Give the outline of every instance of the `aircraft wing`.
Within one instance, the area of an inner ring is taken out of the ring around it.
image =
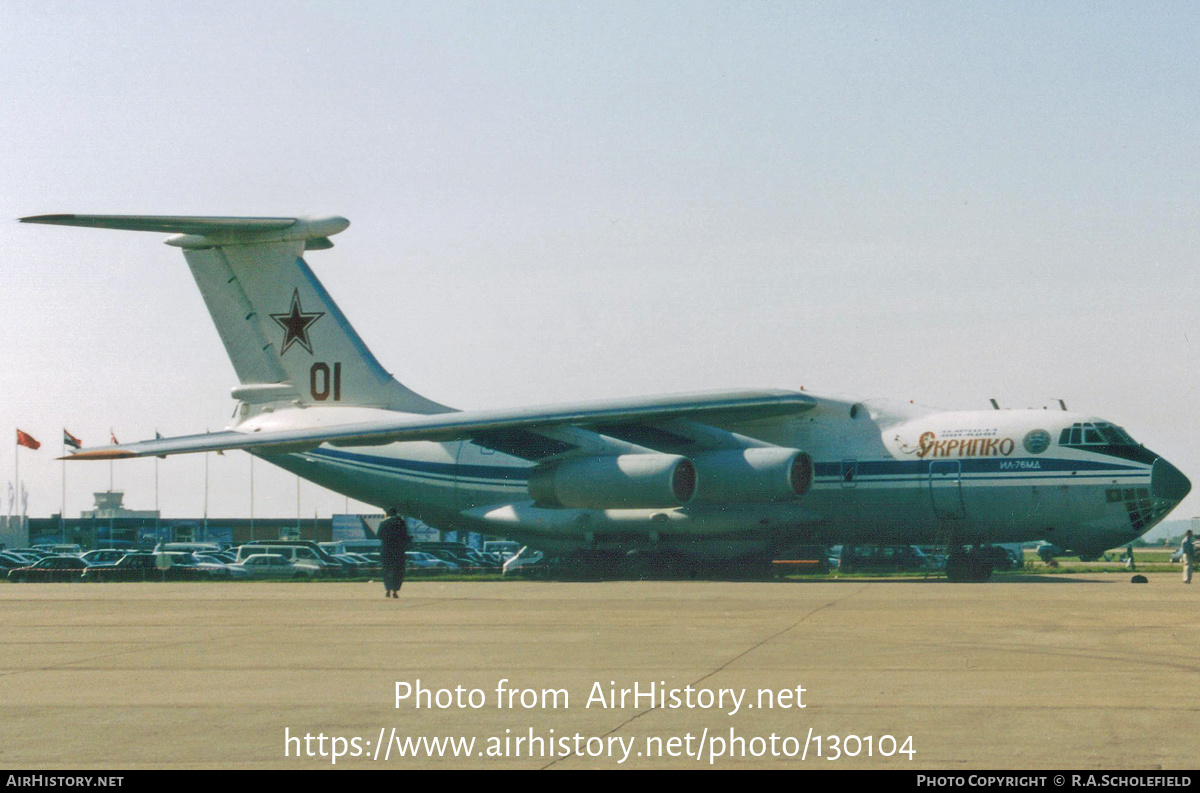
[[[339,446],[379,445],[404,441],[456,441],[506,431],[574,427],[600,430],[613,425],[691,420],[705,425],[749,421],[804,413],[816,406],[816,400],[804,394],[783,390],[709,392],[642,398],[605,400],[527,408],[469,411],[424,415],[400,414],[375,421],[282,430],[250,431],[232,430],[87,449],[68,455],[67,459],[103,460],[231,450],[236,449],[266,453],[300,452],[327,443]]]

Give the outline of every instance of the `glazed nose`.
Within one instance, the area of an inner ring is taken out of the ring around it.
[[[1153,463],[1151,477],[1151,493],[1153,497],[1167,499],[1178,502],[1188,495],[1191,489],[1190,480],[1172,464],[1160,457]]]

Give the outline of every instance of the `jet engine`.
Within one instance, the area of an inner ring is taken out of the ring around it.
[[[566,460],[537,468],[530,475],[528,485],[531,496],[541,505],[593,509],[665,508],[681,506],[691,501],[696,489],[696,471],[692,461],[678,455],[648,453],[590,457]]]
[[[796,499],[808,492],[813,480],[813,464],[810,455],[797,449],[778,447],[751,448],[705,452],[692,456],[698,479],[696,501],[705,503],[772,502]]]

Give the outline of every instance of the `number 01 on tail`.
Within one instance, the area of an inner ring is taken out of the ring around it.
[[[310,393],[313,399],[324,402],[332,397],[332,401],[341,401],[341,371],[342,363],[334,362],[331,369],[330,364],[323,362],[315,362],[310,369]]]

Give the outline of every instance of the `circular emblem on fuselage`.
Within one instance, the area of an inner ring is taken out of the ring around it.
[[[1039,454],[1045,451],[1049,447],[1051,440],[1050,434],[1046,431],[1041,429],[1035,429],[1026,434],[1023,441],[1023,445],[1026,451],[1032,454]]]

